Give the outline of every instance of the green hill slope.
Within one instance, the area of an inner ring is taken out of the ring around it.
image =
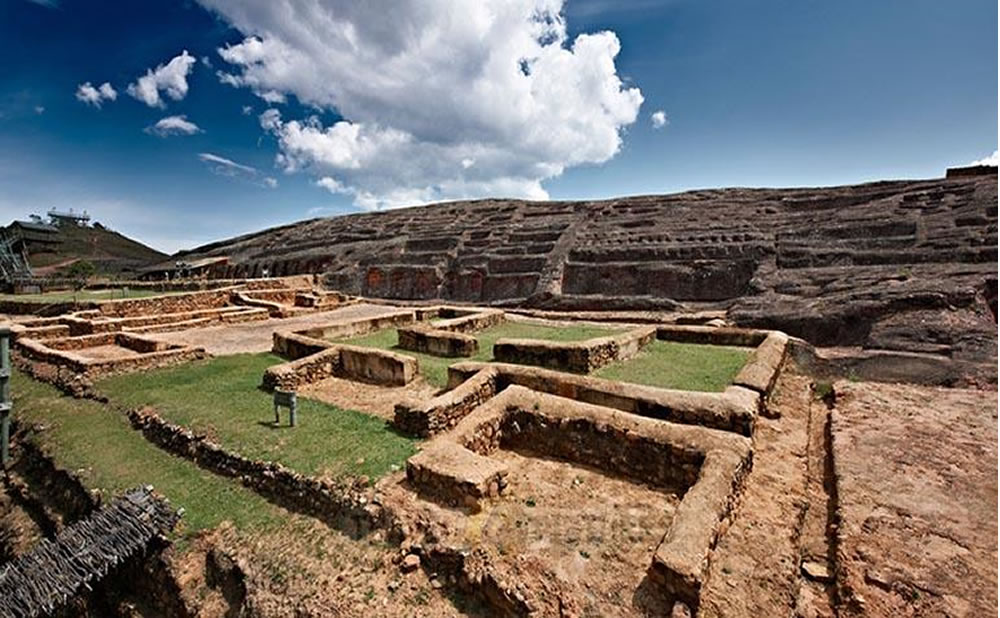
[[[167,259],[168,255],[116,232],[98,227],[86,227],[64,226],[59,228],[59,236],[63,241],[57,245],[55,252],[37,252],[29,255],[29,261],[33,269],[40,274],[67,266],[75,260],[84,259],[93,262],[100,274],[114,274]]]

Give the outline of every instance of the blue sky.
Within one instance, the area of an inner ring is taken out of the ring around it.
[[[368,3],[274,0],[100,2],[0,0],[0,214],[6,221],[53,207],[86,209],[98,220],[168,252],[272,225],[308,218],[457,197],[505,196],[580,199],[730,186],[807,186],[942,176],[945,167],[987,157],[997,149],[997,2],[988,1],[814,1],[576,0],[511,0],[495,4],[510,9],[497,16],[457,0],[392,3],[393,11]],[[78,97],[83,83],[97,89],[107,81],[115,100]],[[143,95],[135,86],[148,71],[156,74]],[[656,128],[651,116],[661,110],[667,122]],[[193,59],[166,66],[186,50]]]

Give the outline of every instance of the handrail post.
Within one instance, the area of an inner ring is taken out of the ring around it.
[[[11,332],[9,326],[0,326],[0,465],[6,466],[9,462],[10,418],[12,408],[10,382],[11,375],[10,342]]]

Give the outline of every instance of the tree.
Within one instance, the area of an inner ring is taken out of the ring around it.
[[[69,266],[66,272],[68,277],[74,280],[74,289],[78,291],[82,290],[86,285],[90,278],[95,274],[96,270],[95,266],[90,261],[82,260],[78,260]]]

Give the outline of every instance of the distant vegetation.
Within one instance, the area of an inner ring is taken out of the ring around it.
[[[55,252],[36,253],[29,255],[29,262],[33,268],[48,267],[75,259],[90,261],[98,274],[114,274],[126,269],[135,268],[168,259],[167,255],[121,234],[102,227],[80,227],[70,226],[59,226],[59,236],[62,240]],[[64,274],[64,269],[60,269],[60,274]]]

